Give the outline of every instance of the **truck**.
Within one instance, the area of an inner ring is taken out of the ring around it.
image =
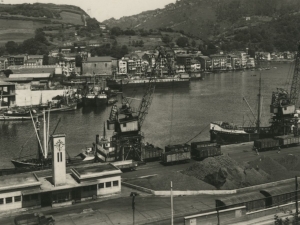
[[[218,156],[222,154],[221,151],[221,147],[219,144],[210,142],[211,141],[203,141],[201,142],[192,142],[191,145],[191,154],[194,159],[199,160],[201,160],[210,157]]]
[[[53,217],[54,216],[44,216],[43,214],[39,213],[32,213],[30,214],[26,214],[18,216],[14,218],[14,224],[17,225],[55,225],[55,221]]]

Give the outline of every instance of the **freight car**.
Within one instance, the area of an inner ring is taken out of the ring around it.
[[[191,145],[191,154],[194,159],[201,160],[210,157],[218,156],[222,154],[221,151],[221,147],[219,144],[210,142],[211,141],[205,141],[201,142],[192,142]]]
[[[285,135],[281,136],[277,136],[273,138],[259,139],[254,141],[254,148],[260,151],[264,150],[279,149],[283,147],[287,147],[299,145],[300,143],[300,138],[299,136],[289,135]]]
[[[154,147],[152,144],[148,144],[148,142],[142,150],[142,158],[144,162],[155,161],[155,160],[159,160],[163,152],[163,149],[158,147]]]
[[[180,162],[189,162],[191,158],[191,156],[190,145],[186,144],[181,144],[177,145],[169,145],[165,147],[165,151],[162,153],[161,160],[163,164],[172,164]]]

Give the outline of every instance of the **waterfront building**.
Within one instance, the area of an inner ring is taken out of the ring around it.
[[[202,70],[207,71],[207,70],[211,70],[212,68],[212,62],[210,57],[206,56],[199,56],[198,58],[200,62]]]
[[[118,74],[126,75],[127,73],[127,59],[126,61],[123,57],[121,60],[118,60]]]
[[[6,108],[15,106],[16,98],[15,88],[15,84],[10,82],[8,82],[0,81],[0,94],[1,98],[0,99],[0,109],[2,108]]]
[[[195,59],[192,59],[191,62],[191,71],[194,72],[199,72],[201,69],[201,65],[199,61]]]
[[[226,65],[227,59],[226,55],[222,54],[213,54],[215,55],[210,55],[210,56],[212,63],[212,70],[224,70],[226,69]]]
[[[249,68],[255,68],[255,59],[250,57],[247,59],[246,67]]]
[[[51,81],[52,77],[51,73],[32,73],[28,74],[10,74],[8,78],[4,79],[6,81],[11,83],[15,83],[16,87],[16,89],[21,90],[27,89],[31,90],[42,89],[48,89],[51,85]]]
[[[66,172],[65,147],[66,147],[64,134],[52,135],[52,170],[48,170],[10,175],[0,177],[0,211],[4,211],[22,209],[30,209],[50,206],[51,207],[59,207],[69,205],[88,200],[94,200],[101,197],[117,194],[121,192],[121,172],[118,168],[111,164],[86,165],[81,167],[72,167],[69,172]]]
[[[185,71],[188,72],[191,70],[191,65],[192,55],[190,54],[179,54],[181,55],[177,55],[176,58],[176,63],[180,65],[184,65],[185,67]]]
[[[113,69],[114,67],[117,68],[117,59],[114,58],[109,56],[103,56],[99,57],[91,57],[87,58],[87,61],[82,63],[82,68],[84,76],[85,75],[92,75],[94,74],[103,76],[107,76],[107,77],[112,75]]]

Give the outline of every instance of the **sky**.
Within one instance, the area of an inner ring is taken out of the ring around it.
[[[42,3],[67,4],[78,6],[87,12],[90,8],[90,16],[96,18],[100,22],[113,17],[117,20],[123,16],[128,16],[138,14],[144,11],[151,10],[159,8],[164,8],[164,6],[170,3],[175,3],[177,0],[0,0],[0,3],[9,4],[35,3],[37,2]]]

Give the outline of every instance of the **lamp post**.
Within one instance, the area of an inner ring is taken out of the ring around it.
[[[130,196],[132,197],[132,203],[133,217],[133,225],[135,224],[135,197],[138,196],[138,193],[134,192],[131,192]]]

